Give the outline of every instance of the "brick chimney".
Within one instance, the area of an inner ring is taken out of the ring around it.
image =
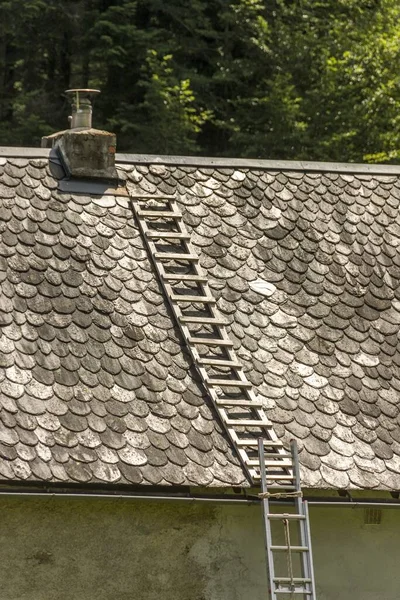
[[[42,138],[41,147],[54,148],[58,153],[69,178],[92,179],[107,181],[116,181],[118,177],[115,166],[116,136],[112,133],[92,128],[92,105],[91,98],[100,90],[82,89],[72,89],[65,92],[71,97],[72,113],[69,119],[71,128]]]

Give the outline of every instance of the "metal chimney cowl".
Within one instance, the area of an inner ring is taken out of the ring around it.
[[[72,128],[42,138],[41,146],[55,149],[59,155],[69,178],[112,180],[117,180],[118,176],[115,166],[116,134],[91,128],[92,114],[91,96],[100,91],[84,89],[67,90],[66,94],[72,94],[72,114],[69,119]]]

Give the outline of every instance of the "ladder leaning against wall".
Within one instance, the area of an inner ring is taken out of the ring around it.
[[[264,410],[263,406],[237,357],[225,326],[225,322],[218,310],[206,276],[199,263],[200,259],[193,244],[174,196],[130,194],[133,210],[150,257],[175,319],[205,390],[213,405],[228,436],[231,441],[250,480],[255,485],[262,485],[262,501],[265,526],[268,572],[271,600],[288,598],[299,598],[299,593],[309,600],[315,600],[309,530],[308,512],[300,492],[297,452],[293,444],[291,454],[284,448]],[[275,493],[293,501],[295,513],[275,515],[269,512],[269,500]],[[282,521],[286,534],[284,546],[273,546],[271,521]],[[286,556],[287,573],[284,578],[275,574],[275,554],[284,552]],[[298,523],[300,543],[295,547],[291,544],[290,523]],[[295,575],[294,553],[300,554],[301,575]]]
[[[304,499],[301,491],[297,445],[293,439],[291,443],[292,469],[292,480],[289,484],[286,492],[280,492],[270,491],[268,469],[265,465],[264,456],[265,456],[264,441],[261,437],[258,445],[261,470],[261,492],[259,496],[262,502],[265,536],[265,541],[270,598],[274,600],[285,598],[311,600],[316,600],[309,518],[308,503]],[[291,510],[287,512],[271,512],[269,500],[274,498],[285,500]],[[281,544],[276,544],[274,538],[280,536]],[[284,573],[277,573],[281,568]],[[276,531],[278,525],[280,530]]]

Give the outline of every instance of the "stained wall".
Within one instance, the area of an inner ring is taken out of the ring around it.
[[[7,499],[0,499],[0,600],[267,600],[261,515],[258,506],[145,502],[127,500],[39,498]],[[381,525],[365,525],[363,509],[341,509],[312,508],[312,528],[318,596],[318,600],[398,600],[398,533],[400,529],[400,512],[392,509],[384,510]]]

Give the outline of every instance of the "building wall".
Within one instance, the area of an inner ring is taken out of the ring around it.
[[[260,507],[239,505],[143,502],[126,500],[42,498],[0,498],[0,600],[266,600],[265,560]],[[318,600],[398,600],[398,580],[400,511],[392,509],[384,510],[381,525],[364,525],[363,509],[312,508],[312,527]]]

